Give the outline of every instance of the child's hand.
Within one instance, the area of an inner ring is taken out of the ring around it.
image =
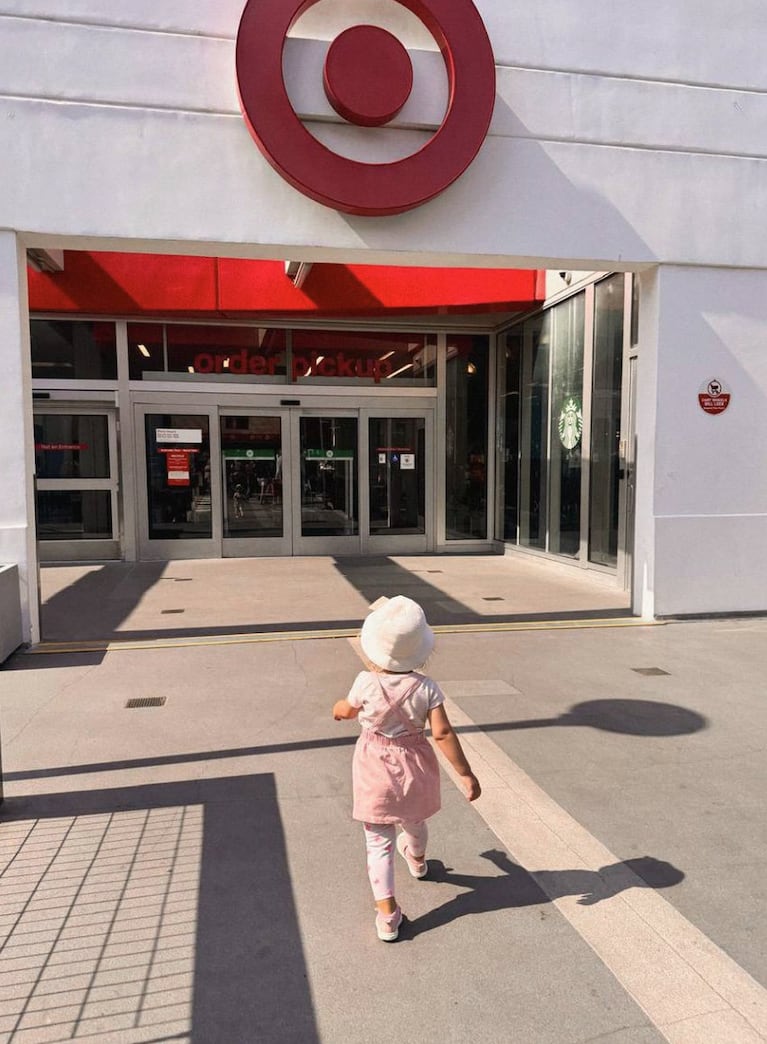
[[[476,777],[471,773],[460,777],[461,785],[467,798],[470,802],[476,800],[481,794],[481,787]]]
[[[358,716],[361,708],[352,707],[347,700],[343,699],[336,702],[333,707],[333,716],[336,721],[347,720],[352,720]]]

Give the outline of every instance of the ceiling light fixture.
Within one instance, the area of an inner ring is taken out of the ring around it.
[[[312,263],[286,260],[284,264],[285,275],[291,280],[296,287],[300,289],[306,280],[312,268]]]

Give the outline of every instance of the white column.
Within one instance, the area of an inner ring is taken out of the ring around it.
[[[649,470],[643,473],[638,521],[645,531],[636,569],[641,570],[644,557],[654,596],[654,611],[657,616],[767,611],[767,440],[762,429],[767,415],[767,270],[664,266],[648,282],[648,299],[640,309],[640,374],[646,367],[640,411],[640,448],[643,422],[655,412],[651,491]],[[711,380],[719,382],[731,397],[727,409],[717,415],[701,409],[699,394]],[[649,319],[649,346],[641,324]],[[645,431],[645,452],[649,452],[649,434]]]
[[[37,642],[40,638],[37,560],[34,502],[34,439],[33,435],[28,300],[25,251],[14,232],[0,230],[0,371],[3,377],[0,398],[0,476],[2,480],[2,492],[0,496],[0,564],[18,564],[20,575],[23,635],[25,641]]]
[[[652,619],[655,612],[655,525],[654,502],[658,348],[658,268],[639,274],[639,352],[637,369],[636,410],[636,455],[633,572],[633,597],[632,612],[647,619]]]

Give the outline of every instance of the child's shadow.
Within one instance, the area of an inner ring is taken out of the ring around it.
[[[440,927],[460,917],[500,910],[544,904],[565,896],[582,896],[578,901],[580,905],[593,905],[633,887],[640,887],[657,889],[671,887],[681,882],[685,875],[671,864],[648,856],[631,859],[592,871],[588,870],[534,871],[535,877],[510,859],[504,851],[492,850],[480,854],[504,872],[500,875],[488,876],[458,874],[438,860],[429,860],[429,876],[422,886],[428,888],[428,881],[451,884],[468,889],[441,906],[407,922],[407,937]]]

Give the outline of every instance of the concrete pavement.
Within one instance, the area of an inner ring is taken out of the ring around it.
[[[387,946],[375,939],[360,827],[350,820],[349,769],[356,724],[332,722],[328,707],[347,689],[359,665],[352,643],[343,638],[207,644],[200,634],[195,645],[63,655],[17,655],[0,673],[6,799],[0,821],[0,1041],[61,1041],[315,1042],[349,1044],[406,1039],[540,1044],[755,1041],[767,1039],[767,931],[762,924],[766,713],[762,695],[767,620],[717,620],[642,627],[442,634],[429,671],[443,684],[486,793],[471,807],[444,775],[444,810],[433,820],[429,882],[399,874],[400,900],[410,921],[399,943]],[[166,698],[163,706],[126,709],[129,698]]]

